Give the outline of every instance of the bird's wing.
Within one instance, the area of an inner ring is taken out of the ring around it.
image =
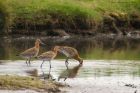
[[[43,53],[39,56],[38,57],[43,59],[44,58],[51,58],[51,59],[55,57],[56,55],[53,51],[49,51],[44,53]]]
[[[76,56],[74,55],[78,54],[77,50],[71,47],[65,46],[60,48],[60,52],[66,55],[72,56]]]
[[[37,53],[37,49],[33,47],[34,48],[30,48],[21,53],[20,55],[25,56],[33,56]]]

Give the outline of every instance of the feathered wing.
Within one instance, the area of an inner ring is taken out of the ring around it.
[[[61,53],[67,56],[68,57],[72,57],[78,54],[78,51],[75,49],[71,47],[66,46],[62,46],[59,51]]]
[[[53,52],[53,51],[50,51],[43,53],[39,56],[37,57],[40,59],[50,60],[56,57],[56,53]]]
[[[19,55],[24,56],[31,56],[29,57],[37,56],[39,51],[39,50],[35,48],[31,48],[26,50]]]

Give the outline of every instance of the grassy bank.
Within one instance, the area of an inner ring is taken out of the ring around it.
[[[62,88],[61,84],[54,82],[50,81],[46,83],[45,82],[38,79],[34,77],[30,77],[14,76],[4,75],[0,75],[0,89],[9,90],[16,90],[25,89],[29,89],[37,91],[47,91],[53,93],[51,92],[56,92],[60,91],[59,89],[60,85]]]
[[[2,23],[6,24],[6,29],[8,28],[8,31],[10,31],[9,29],[26,29],[22,32],[25,33],[29,33],[30,30],[37,31],[35,30],[58,29],[63,29],[68,32],[69,31],[71,31],[71,29],[79,29],[86,30],[88,29],[97,30],[98,27],[101,27],[101,24],[107,20],[107,24],[111,25],[110,24],[110,21],[115,20],[116,24],[121,21],[122,25],[120,26],[128,26],[129,24],[128,20],[131,21],[131,19],[135,21],[132,24],[132,25],[138,22],[139,23],[140,16],[139,15],[140,7],[139,5],[140,1],[138,0],[87,0],[21,0],[23,1],[15,0],[6,0],[4,1],[0,1],[1,6],[0,7],[1,14],[4,14],[5,21]],[[5,14],[8,15],[9,18],[5,18]]]

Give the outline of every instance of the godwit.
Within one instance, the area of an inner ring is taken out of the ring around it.
[[[42,55],[40,55],[36,57],[40,60],[43,60],[42,64],[40,66],[42,69],[42,66],[45,61],[49,61],[50,67],[49,73],[50,73],[51,67],[51,60],[55,58],[57,54],[58,48],[60,47],[56,46],[55,46],[53,50],[51,51],[46,52],[41,54]]]
[[[68,70],[68,59],[71,59],[69,58],[74,59],[80,62],[78,63],[81,64],[83,63],[82,57],[81,59],[80,57],[77,50],[75,48],[67,46],[56,46],[59,48],[58,51],[63,54],[67,57],[65,63],[65,64]]]
[[[35,43],[35,46],[26,50],[20,54],[18,55],[20,56],[25,59],[26,59],[26,64],[29,65],[30,65],[30,61],[32,57],[36,57],[38,55],[40,46],[40,42],[41,44],[45,44],[39,39],[37,39]]]

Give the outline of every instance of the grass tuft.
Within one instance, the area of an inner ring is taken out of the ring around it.
[[[21,89],[29,89],[39,91],[39,90],[52,91],[56,91],[56,92],[60,91],[59,89],[60,85],[61,87],[62,85],[55,82],[49,81],[47,83],[44,81],[37,79],[39,78],[32,77],[28,77],[16,76],[2,75],[0,77],[0,89],[16,90]]]

